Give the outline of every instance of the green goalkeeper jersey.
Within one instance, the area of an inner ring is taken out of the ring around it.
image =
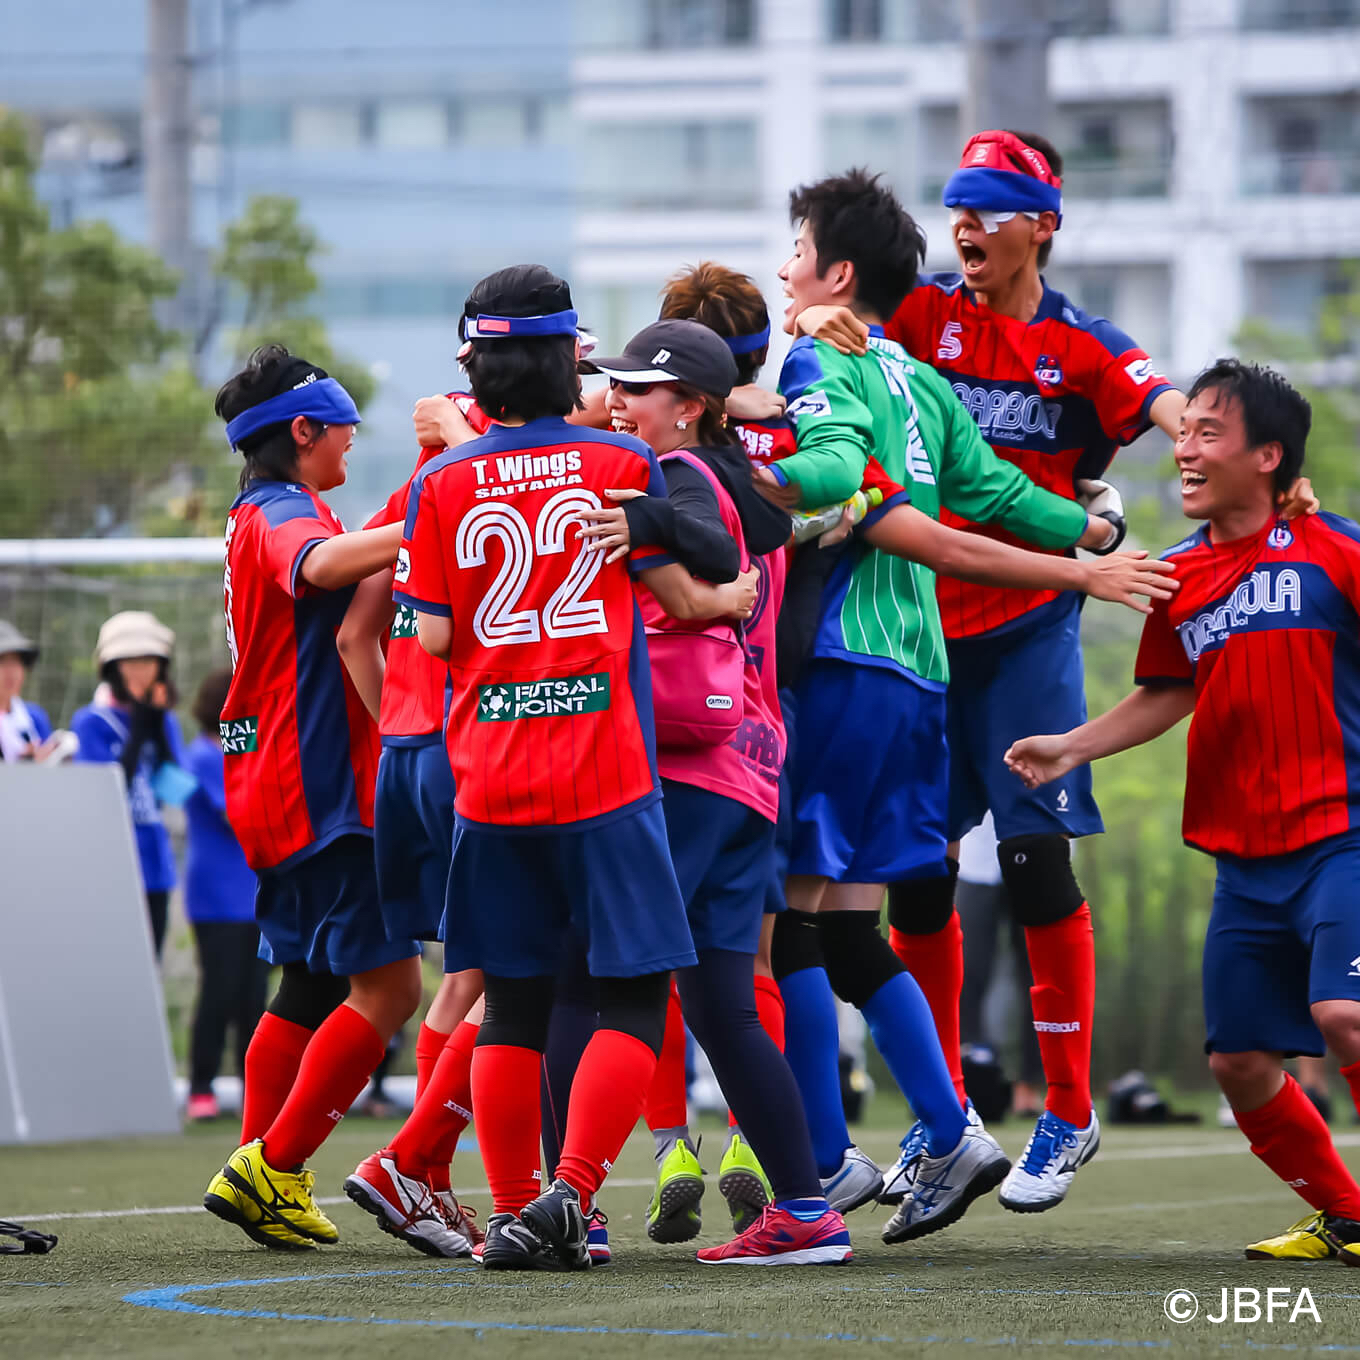
[[[777,475],[800,488],[800,508],[810,509],[845,500],[861,487],[872,459],[878,463],[869,480],[902,487],[869,517],[869,522],[905,499],[936,520],[942,503],[970,521],[996,523],[1042,548],[1072,547],[1085,530],[1088,516],[1079,504],[1040,489],[1018,469],[995,455],[947,382],[929,366],[915,359],[874,325],[866,356],[844,355],[826,343],[803,337],[792,346],[781,370],[780,385],[797,438],[797,451],[771,467]],[[878,550],[857,535],[831,575],[824,591],[812,655],[895,669],[931,689],[942,689],[949,680],[946,646],[936,601],[934,572],[925,566]]]

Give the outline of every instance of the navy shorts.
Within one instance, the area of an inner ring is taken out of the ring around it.
[[[753,954],[757,953],[774,855],[775,825],[755,810],[731,798],[689,784],[663,779],[663,811],[673,865],[696,950],[720,950]]]
[[[885,883],[932,873],[945,874],[947,779],[944,692],[927,689],[890,668],[820,658],[808,663],[797,689],[798,755],[789,763],[793,793],[793,839],[788,871],[792,875],[816,875],[847,883]]]
[[[535,977],[557,975],[569,926],[586,941],[588,965],[592,976],[639,976],[692,966],[697,962],[668,847],[660,797],[651,796],[576,830],[549,827],[503,828],[460,822],[455,831],[444,924],[445,952],[498,977]]]
[[[414,938],[392,940],[386,933],[379,897],[373,842],[369,836],[350,834],[336,839],[302,860],[284,869],[259,871],[255,917],[261,933],[259,956],[271,964],[305,963],[311,971],[349,977],[420,953],[420,947]]]
[[[1082,836],[1103,832],[1104,826],[1092,793],[1091,766],[1082,765],[1058,780],[1031,791],[1004,765],[1004,754],[1012,743],[1025,736],[1063,733],[1086,721],[1083,662],[1079,631],[1080,613],[1075,598],[1060,600],[1052,615],[993,639],[955,640],[948,643],[951,680],[948,692],[949,799],[948,834],[952,842],[981,823],[988,809],[992,811],[998,839],[1048,833]]]
[[[375,844],[377,873],[384,922],[389,938],[437,939],[444,908],[454,829],[454,781],[442,738],[423,745],[384,745],[379,762],[375,798]]]
[[[1312,1003],[1329,1000],[1360,1001],[1360,830],[1325,839],[1289,855],[1251,859],[1219,858],[1213,906],[1203,954],[1203,997],[1206,1020],[1206,1050],[1230,1053],[1255,1051],[1321,1055],[1326,1047],[1308,1009]]]

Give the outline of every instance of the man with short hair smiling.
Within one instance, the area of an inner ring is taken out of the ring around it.
[[[1360,1187],[1340,1160],[1322,1116],[1281,1064],[1282,1055],[1334,1051],[1360,1109],[1360,772],[1360,525],[1327,512],[1288,523],[1278,515],[1277,499],[1300,473],[1311,416],[1308,404],[1278,373],[1225,358],[1200,375],[1190,390],[1175,449],[1184,512],[1208,523],[1165,554],[1176,563],[1181,589],[1169,603],[1158,601],[1145,626],[1135,670],[1137,689],[1109,712],[1061,735],[1027,737],[1011,745],[1004,760],[1032,790],[1087,762],[1150,741],[1193,712],[1188,738],[1183,833],[1187,843],[1216,857],[1217,881],[1203,959],[1204,999],[1211,1068],[1255,1154],[1314,1210],[1282,1234],[1247,1247],[1250,1259],[1321,1259],[1333,1256],[1360,1266]]]

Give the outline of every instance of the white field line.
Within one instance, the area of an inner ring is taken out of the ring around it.
[[[1103,1150],[1098,1154],[1097,1163],[1177,1159],[1247,1153],[1249,1148],[1244,1138],[1235,1138],[1211,1143],[1183,1144],[1164,1144],[1115,1150]],[[162,1216],[196,1213],[203,1209],[201,1204],[18,1215],[24,1223]],[[632,1189],[651,1189],[655,1180],[637,1178],[610,1178],[605,1188]],[[1183,1200],[1174,1203],[1120,1206],[1131,1211],[1170,1211],[1191,1206]],[[1223,1204],[1253,1202],[1265,1196],[1248,1196],[1200,1201],[1192,1207],[1210,1207]],[[1360,1147],[1360,1133],[1342,1133],[1333,1136],[1334,1145],[1344,1148]],[[487,1185],[455,1187],[457,1196],[487,1194]],[[322,1207],[347,1203],[346,1196],[317,1196],[314,1201]],[[1065,1209],[1065,1214],[1108,1211],[1108,1206],[1078,1206]]]

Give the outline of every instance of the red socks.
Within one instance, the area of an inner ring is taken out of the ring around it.
[[[642,1113],[657,1065],[657,1057],[642,1040],[619,1031],[600,1029],[593,1035],[583,1055],[574,1080],[568,1114],[567,1132],[557,1175],[578,1190],[584,1207],[589,1205]],[[531,1081],[535,1111],[539,1100],[536,1069]],[[535,1113],[534,1132],[537,1137],[537,1117]]]
[[[1094,940],[1089,906],[1084,902],[1075,913],[1050,925],[1025,927],[1026,944],[1035,983],[1031,990],[1034,1023],[1048,1086],[1045,1107],[1056,1115],[1082,1129],[1088,1124],[1092,1110],[1090,1083],[1091,1028],[1094,1009],[1095,971]]]
[[[785,1045],[785,1005],[782,994],[774,978],[757,973],[754,979],[756,1008],[761,1025],[779,1050],[783,1053]]]
[[[1358,1114],[1360,1114],[1360,1060],[1347,1066],[1342,1066],[1339,1070],[1347,1082],[1351,1093],[1352,1099]]]
[[[419,1029],[415,1046],[416,1078],[416,1101],[418,1102],[451,1035],[432,1028],[426,1023],[422,1023]]]
[[[405,1174],[416,1177],[429,1176],[436,1189],[448,1189],[448,1170],[459,1138],[471,1118],[471,1070],[473,1050],[479,1026],[465,1022],[449,1037],[415,1107],[390,1145],[398,1167]]]
[[[889,941],[894,952],[921,988],[928,1002],[953,1084],[961,1104],[966,1104],[960,1049],[960,998],[963,981],[963,935],[958,914],[955,910],[942,930],[929,934],[908,934],[890,926]]]
[[[264,1136],[266,1162],[282,1171],[304,1163],[318,1148],[364,1088],[384,1054],[387,1043],[366,1018],[346,1003],[337,1007],[312,1036],[303,1055],[292,1090]]]
[[[540,1069],[543,1055],[534,1049],[503,1045],[479,1045],[474,1049],[471,1065],[473,1104],[478,1112],[478,1142],[493,1201],[493,1212],[518,1213],[543,1190],[539,1154],[540,1118]]]
[[[304,1052],[315,1031],[266,1011],[261,1017],[246,1052],[243,1097],[241,1146],[262,1137],[282,1108],[294,1083]]]
[[[1311,1206],[1331,1215],[1360,1220],[1360,1188],[1340,1159],[1327,1126],[1309,1098],[1292,1076],[1286,1074],[1282,1090],[1262,1107],[1249,1112],[1235,1112],[1237,1123],[1249,1140],[1252,1152]]]
[[[645,1108],[645,1122],[651,1130],[677,1128],[688,1123],[685,1074],[686,1038],[678,993],[672,981],[667,1010],[663,1046],[647,1096]]]

